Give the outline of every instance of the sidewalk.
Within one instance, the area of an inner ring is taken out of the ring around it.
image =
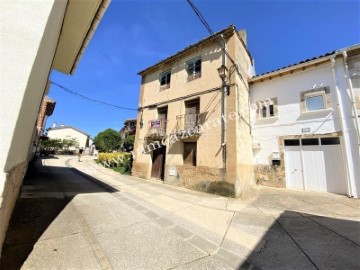
[[[25,254],[23,269],[226,269],[360,269],[359,255],[360,251],[360,201],[337,195],[266,188],[256,188],[238,200],[189,190],[164,184],[160,181],[151,181],[119,174],[109,169],[103,168],[87,157],[80,162],[74,157],[58,157],[54,159],[45,159],[37,171],[30,173],[25,182],[12,219],[2,258],[2,265],[9,266],[2,269],[16,269],[14,261],[21,265],[21,254]]]

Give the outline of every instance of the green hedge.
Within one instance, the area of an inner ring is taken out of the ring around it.
[[[114,170],[123,174],[127,174],[131,172],[131,153],[123,152],[119,153],[99,153],[97,161],[97,163],[99,163],[105,167],[112,168],[116,168]]]

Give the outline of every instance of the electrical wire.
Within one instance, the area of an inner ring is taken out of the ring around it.
[[[210,34],[210,35],[215,37],[217,42],[221,49],[226,55],[229,59],[235,68],[236,71],[241,80],[244,82],[244,80],[240,72],[236,63],[227,51],[220,37],[215,35],[214,31],[212,29],[200,11],[192,1],[193,0],[187,0],[188,3],[195,13],[201,22],[206,28]]]
[[[62,85],[52,81],[50,81],[51,84],[56,86],[65,91],[80,98],[82,98],[89,101],[104,105],[117,109],[134,111],[138,111],[138,109],[131,108],[125,107],[120,106],[112,104],[102,101],[91,98],[83,95],[71,90],[68,88]]]

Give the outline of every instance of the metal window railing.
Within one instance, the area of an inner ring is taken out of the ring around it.
[[[177,133],[186,132],[197,127],[198,126],[200,121],[200,114],[182,114],[184,115],[180,115],[176,116],[177,123],[176,126],[176,131]]]

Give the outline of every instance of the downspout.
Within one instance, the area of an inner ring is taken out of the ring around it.
[[[337,101],[337,105],[340,121],[341,128],[343,133],[345,132],[343,118],[344,113],[341,105],[340,104],[341,97],[340,96],[339,89],[335,72],[335,58],[337,54],[335,54],[330,57],[332,73],[333,77],[333,81],[335,86]],[[344,144],[341,144],[342,151],[342,157],[345,164],[346,169],[347,167],[346,174],[346,183],[348,191],[348,196],[352,196],[353,192],[352,193],[351,178],[349,164],[347,158],[347,153],[348,153],[346,145],[347,143],[344,138],[344,133],[343,136],[343,140]]]
[[[221,146],[223,149],[223,169],[226,170],[227,153],[226,136],[226,119],[225,121],[226,113],[226,98],[227,94],[226,79],[228,78],[224,78],[223,80],[222,78],[222,113],[221,117],[222,121],[222,142]],[[221,37],[223,41],[223,48],[222,65],[226,67],[226,42],[222,34]]]
[[[354,115],[355,119],[355,123],[357,131],[358,145],[360,148],[360,135],[359,122],[359,118],[357,113],[356,104],[355,106],[354,92],[352,84],[349,73],[348,65],[347,60],[348,60],[347,51],[344,50],[342,53],[343,55],[344,64],[346,77],[350,92],[350,96],[351,100],[352,108]]]

